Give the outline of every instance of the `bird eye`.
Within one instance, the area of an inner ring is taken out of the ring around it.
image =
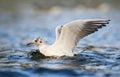
[[[39,42],[42,43],[42,41]]]
[[[37,40],[34,41],[37,42]]]

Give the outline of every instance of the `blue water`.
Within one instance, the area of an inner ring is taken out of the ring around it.
[[[0,16],[0,77],[10,77],[8,76],[17,77],[83,77],[119,77],[120,75],[120,22],[120,15],[119,17],[120,12],[119,10],[109,9],[105,11],[98,9],[94,9],[88,8],[90,9],[69,8],[70,9],[57,7],[57,9],[41,10],[30,8],[25,9],[27,10],[23,10],[19,11],[19,13],[15,12],[1,11]],[[88,36],[81,40],[76,49],[76,51],[83,50],[85,51],[73,57],[69,57],[53,58],[54,57],[46,58],[41,58],[41,55],[35,50],[39,49],[35,46],[28,47],[26,44],[28,42],[39,36],[45,39],[46,39],[48,44],[52,44],[54,42],[55,38],[55,30],[56,26],[62,25],[70,21],[77,19],[84,19],[88,18],[106,18],[111,19],[110,24],[93,34]]]

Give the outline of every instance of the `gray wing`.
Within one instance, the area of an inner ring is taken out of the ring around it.
[[[57,26],[56,29],[56,41],[58,39],[61,33],[62,27],[64,26],[60,25],[62,26]]]
[[[63,26],[61,33],[57,41],[57,42],[63,46],[65,47],[63,48],[70,49],[72,51],[73,51],[79,40],[88,35],[95,32],[95,31],[99,31],[97,30],[101,28],[104,26],[106,26],[106,24],[108,24],[110,20],[106,19],[89,19],[85,20],[76,20],[66,24]]]

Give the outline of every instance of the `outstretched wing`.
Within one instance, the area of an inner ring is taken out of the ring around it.
[[[56,41],[58,39],[61,33],[62,27],[64,26],[60,25],[62,26],[57,26],[56,29]]]
[[[66,24],[63,26],[61,33],[57,41],[55,42],[58,43],[65,48],[71,50],[69,51],[73,51],[75,48],[75,47],[79,41],[79,40],[88,35],[95,32],[96,31],[98,31],[98,29],[104,27],[102,26],[106,26],[106,24],[108,24],[110,20],[106,19],[89,19],[85,20],[76,20]]]

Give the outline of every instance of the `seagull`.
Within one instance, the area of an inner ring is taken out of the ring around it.
[[[27,45],[32,45],[34,44],[38,46],[40,53],[41,53],[46,56],[52,56],[56,57],[67,56],[74,56],[74,50],[77,45],[77,43],[78,43],[80,39],[84,38],[84,37],[89,35],[90,34],[95,33],[93,32],[99,31],[97,30],[107,25],[105,24],[109,24],[110,19],[109,21],[109,19],[77,19],[79,20],[75,20],[65,24],[61,26],[57,26],[56,29],[56,41],[51,45],[47,45],[43,39],[39,37],[34,40],[31,42],[27,43]]]

